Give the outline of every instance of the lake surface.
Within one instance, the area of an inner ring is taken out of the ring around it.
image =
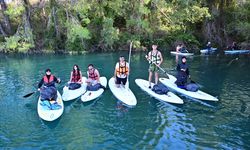
[[[195,56],[188,59],[192,79],[200,84],[201,90],[219,98],[219,102],[210,102],[191,99],[181,96],[184,101],[184,105],[176,105],[159,101],[149,96],[138,87],[134,81],[137,78],[147,79],[148,73],[148,64],[144,57],[146,53],[138,53],[132,52],[131,63],[130,88],[137,98],[137,106],[130,108],[125,106],[114,97],[108,88],[100,98],[91,102],[84,103],[79,99],[70,102],[66,102],[64,112],[60,118],[53,122],[47,122],[40,119],[37,113],[37,101],[39,94],[37,93],[27,98],[23,98],[24,95],[33,91],[37,88],[37,85],[43,76],[46,68],[51,68],[53,74],[62,79],[62,83],[56,86],[61,94],[63,87],[69,79],[71,69],[74,64],[78,64],[86,77],[86,68],[89,63],[93,63],[99,70],[101,74],[109,79],[114,74],[114,66],[120,55],[128,56],[127,52],[119,52],[117,53],[108,53],[80,55],[75,56],[59,55],[19,56],[21,55],[0,55],[0,149],[5,148],[31,149],[35,148],[42,149],[134,149],[244,149],[250,149],[250,55],[232,56],[215,55],[209,56]],[[176,57],[165,53],[162,67],[171,74],[175,74]],[[159,75],[163,77],[164,73]]]

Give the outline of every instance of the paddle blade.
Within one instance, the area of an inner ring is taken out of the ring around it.
[[[167,73],[165,72],[164,72],[166,76],[167,79],[169,79],[169,77]]]
[[[30,96],[36,92],[32,92],[32,93],[27,94],[22,97],[26,98]]]

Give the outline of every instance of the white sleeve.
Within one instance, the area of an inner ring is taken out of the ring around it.
[[[115,69],[119,68],[119,63],[116,63]]]

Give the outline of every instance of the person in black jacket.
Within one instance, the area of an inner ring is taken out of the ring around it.
[[[55,83],[59,83],[61,82],[59,78],[56,78],[53,74],[52,76],[51,71],[50,69],[46,69],[45,73],[46,73],[39,83],[38,86],[38,91],[40,91],[41,99],[44,100],[56,100],[57,98],[57,91],[55,85]],[[40,87],[44,86],[43,87],[43,88]]]
[[[190,78],[189,69],[188,64],[186,62],[187,60],[185,56],[183,56],[181,60],[181,63],[177,65],[177,69],[178,73],[177,74],[177,78],[176,82],[175,82],[177,86],[181,88],[185,88],[185,87],[187,83],[187,79]]]

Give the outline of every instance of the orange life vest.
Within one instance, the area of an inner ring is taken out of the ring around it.
[[[116,68],[116,74],[118,75],[122,75],[123,74],[128,75],[128,67],[126,65],[128,63],[125,62],[125,66],[121,66],[120,61],[119,64],[119,68]]]

